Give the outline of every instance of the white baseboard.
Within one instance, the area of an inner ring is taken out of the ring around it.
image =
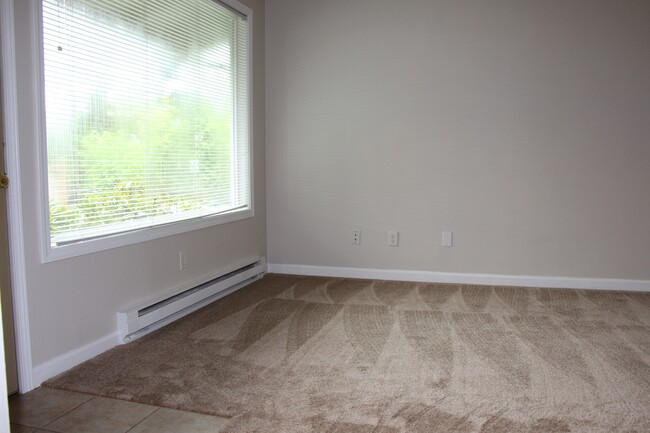
[[[650,292],[650,280],[639,280],[567,277],[527,276],[492,274],[458,273],[362,268],[317,266],[268,263],[268,272],[295,275],[391,280],[400,281],[431,282],[490,285],[561,288],[633,291]]]
[[[338,267],[280,264],[268,264],[268,272],[295,275],[375,279],[403,281],[496,285],[561,288],[616,290],[650,292],[650,280],[638,280],[566,277],[523,276],[492,274],[454,273],[440,272],[364,268]],[[46,380],[98,355],[120,344],[118,331],[40,364],[33,369],[33,383],[35,388]]]
[[[132,338],[128,338],[123,341],[119,329],[113,333],[105,336],[86,345],[63,354],[37,365],[31,370],[32,386],[28,389],[21,388],[21,393],[27,392],[39,386],[45,381],[78,365],[116,346],[157,329],[229,294],[253,282],[253,277],[238,283],[189,306],[180,311],[142,329],[142,331]],[[261,257],[259,271],[257,278],[261,277],[267,270],[265,258]]]
[[[33,381],[34,387],[40,386],[44,381],[61,373],[106,351],[120,344],[119,335],[118,331],[94,341],[84,346],[65,353],[36,366],[33,370]]]

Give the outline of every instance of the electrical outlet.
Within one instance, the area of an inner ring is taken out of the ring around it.
[[[388,231],[388,246],[393,246],[397,247],[399,243],[399,232],[395,231]]]
[[[444,231],[443,230],[442,235],[441,243],[443,247],[452,247],[453,243],[453,232],[449,231]]]
[[[356,229],[352,231],[352,238],[351,243],[354,245],[360,245],[361,240],[360,235],[361,237],[361,231],[357,229]]]
[[[179,270],[183,271],[186,267],[187,262],[186,261],[186,255],[185,251],[179,251]]]

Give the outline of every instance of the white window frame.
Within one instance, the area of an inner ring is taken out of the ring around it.
[[[42,15],[42,0],[36,0],[37,4],[34,29],[36,33],[35,38],[38,63],[38,85],[36,91],[38,110],[36,115],[38,144],[39,227],[41,248],[41,262],[46,263],[143,242],[254,217],[254,180],[253,93],[253,10],[236,0],[211,0],[228,7],[245,16],[248,36],[247,46],[248,64],[248,94],[249,174],[250,206],[245,209],[232,211],[143,228],[54,247],[51,246],[47,153],[47,141],[45,117],[43,40]]]

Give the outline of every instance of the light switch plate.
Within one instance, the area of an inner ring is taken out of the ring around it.
[[[443,231],[442,234],[442,246],[445,247],[452,247],[453,243],[453,233],[450,231]]]

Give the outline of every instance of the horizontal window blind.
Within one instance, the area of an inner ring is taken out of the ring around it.
[[[244,16],[212,0],[43,0],[43,45],[48,184],[51,246],[62,245],[153,226],[247,209],[251,206],[249,155],[249,135],[247,25]]]

